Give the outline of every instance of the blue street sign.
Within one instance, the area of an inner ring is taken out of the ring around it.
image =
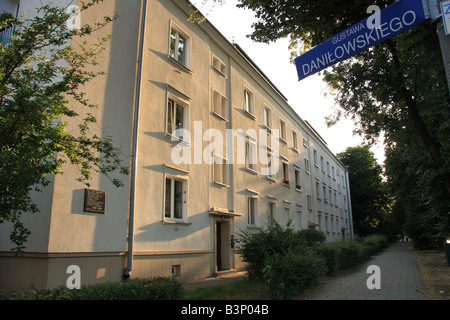
[[[308,51],[295,59],[299,81],[330,66],[370,47],[424,22],[426,18],[421,0],[400,0],[378,12],[379,24],[373,24],[374,16],[369,17]]]
[[[446,35],[450,35],[450,0],[448,0],[440,3],[444,26],[445,28],[445,33]]]

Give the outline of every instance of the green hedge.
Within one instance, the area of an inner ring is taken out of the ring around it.
[[[181,299],[184,289],[182,283],[175,278],[167,277],[156,277],[158,278],[140,279],[136,279],[115,283],[111,282],[93,285],[87,285],[83,286],[79,289],[75,289],[71,290],[64,286],[60,286],[54,289],[43,290],[15,291],[9,293],[6,298],[12,300],[176,300]]]
[[[276,222],[271,225],[256,232],[246,231],[242,232],[236,241],[243,261],[247,263],[247,270],[250,276],[264,281],[267,291],[273,299],[288,299],[300,290],[316,283],[325,274],[326,270],[324,259],[318,255],[313,248],[316,245],[325,241],[326,237],[323,233],[315,230],[306,230],[296,231],[289,226],[283,227]]]
[[[355,266],[367,260],[374,255],[388,246],[388,237],[383,235],[372,235],[360,240],[349,240],[330,243],[319,243],[314,248],[317,253],[325,260],[329,275],[335,275],[340,270],[344,270]]]

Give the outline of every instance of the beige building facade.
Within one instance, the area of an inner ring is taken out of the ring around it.
[[[84,90],[91,101],[99,105],[95,115],[98,121],[97,134],[111,136],[124,153],[124,160],[130,162],[131,174],[125,188],[115,188],[105,176],[95,175],[89,190],[76,181],[78,170],[68,165],[63,175],[54,177],[43,193],[35,196],[41,212],[33,215],[24,215],[25,226],[32,231],[25,254],[19,258],[10,252],[9,225],[0,224],[0,289],[5,290],[19,287],[26,288],[32,283],[41,288],[49,288],[66,283],[68,267],[74,265],[80,267],[82,284],[116,281],[129,277],[176,276],[186,282],[224,272],[243,269],[244,265],[231,242],[244,230],[258,230],[274,220],[283,225],[289,222],[294,229],[314,228],[323,231],[330,241],[352,238],[353,233],[348,173],[317,132],[292,109],[286,99],[238,45],[230,43],[207,21],[200,24],[189,22],[190,2],[183,0],[151,0],[131,1],[109,0],[81,14],[81,23],[94,22],[106,15],[119,15],[118,19],[98,32],[95,37],[114,35],[101,54],[97,68],[106,72],[88,84]],[[91,195],[99,197],[104,206],[102,213],[84,205]],[[78,40],[74,38],[71,45],[76,46]]]

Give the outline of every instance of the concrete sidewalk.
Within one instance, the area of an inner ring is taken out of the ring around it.
[[[368,261],[360,266],[346,272],[342,275],[334,277],[327,277],[322,280],[323,288],[312,293],[306,300],[423,300],[425,299],[414,252],[410,242],[402,242],[394,244]],[[372,272],[367,274],[367,267],[374,264],[380,268],[381,280],[381,289],[368,289],[366,283]]]

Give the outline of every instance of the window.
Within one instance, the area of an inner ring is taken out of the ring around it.
[[[272,181],[276,181],[275,176],[275,170],[278,169],[274,166],[277,166],[273,163],[274,159],[274,156],[272,151],[268,151],[267,154],[267,165],[266,170],[267,174],[267,178]]]
[[[301,187],[302,189],[300,182],[300,170],[296,168],[294,170],[295,186],[295,187],[297,191],[301,191]]]
[[[282,161],[282,172],[283,184],[285,185],[289,185],[290,181],[289,178],[289,167],[287,162],[286,161]]]
[[[272,225],[273,225],[276,220],[276,203],[274,202],[269,202],[268,205],[268,214],[269,224]]]
[[[254,118],[254,97],[252,92],[246,88],[244,88],[244,111],[253,118]]]
[[[314,166],[318,167],[319,166],[318,163],[318,155],[317,150],[314,149],[313,151],[314,159]]]
[[[337,193],[335,189],[334,192],[334,203],[335,207],[338,207],[338,202]]]
[[[245,143],[245,154],[246,168],[255,173],[257,173],[257,150],[256,143],[248,138],[246,138]]]
[[[324,160],[323,156],[320,156],[320,161],[321,171],[324,172],[325,172]]]
[[[310,172],[310,167],[309,160],[305,158],[304,160],[305,162],[305,172],[309,174]]]
[[[187,216],[186,195],[187,197],[187,181],[167,177],[165,181],[165,209],[164,218],[172,220],[186,220]]]
[[[270,108],[269,108],[266,106],[264,106],[263,113],[264,122],[264,126],[268,129],[270,129],[272,125],[271,112]]]
[[[169,52],[169,56],[176,61],[189,69],[190,60],[189,62],[190,38],[172,23],[170,34]]]
[[[294,131],[292,131],[293,146],[294,150],[298,152],[298,148],[297,133]]]
[[[321,199],[321,193],[320,184],[317,180],[316,183],[316,187],[317,199]]]
[[[307,201],[308,209],[311,213],[312,209],[312,199],[311,195],[307,195]]]
[[[255,197],[248,197],[248,224],[252,226],[256,226],[257,208],[257,198]]]
[[[330,168],[330,164],[327,160],[326,165],[327,163],[327,172],[328,176],[331,176]]]
[[[284,220],[286,227],[289,224],[290,220],[290,208],[288,207],[284,207],[284,218],[285,222]]]
[[[187,107],[173,99],[169,98],[167,105],[167,112],[166,133],[170,135],[178,138],[183,140],[183,129],[188,130],[187,125],[188,121],[187,120]]]
[[[308,148],[308,142],[306,138],[303,138],[303,144],[305,148]]]
[[[281,118],[280,120],[279,126],[280,132],[280,138],[283,143],[287,143],[286,138],[286,127],[285,123]]]
[[[227,159],[224,158],[217,155],[215,155],[214,158],[213,170],[214,180],[215,183],[227,186],[229,185],[229,173],[228,168],[229,168]]]
[[[219,72],[222,76],[226,76],[227,70],[227,69],[226,65],[215,56],[213,56],[213,61],[212,61],[214,69]]]
[[[227,98],[222,95],[215,90],[213,90],[213,102],[212,100],[213,106],[213,112],[221,118],[225,120],[229,119],[228,118],[228,107]]]
[[[333,205],[332,191],[331,188],[329,188],[328,193],[328,198],[330,202],[330,205]]]
[[[326,202],[328,202],[327,191],[326,193],[327,189],[326,191],[326,185],[324,184],[322,188],[323,188],[323,192],[324,202],[328,203]]]
[[[336,180],[335,171],[335,169],[333,165],[332,168],[332,176],[333,180]]]
[[[297,216],[297,230],[301,230],[302,228],[302,214],[301,216],[302,212],[301,209],[297,208],[296,214]]]

